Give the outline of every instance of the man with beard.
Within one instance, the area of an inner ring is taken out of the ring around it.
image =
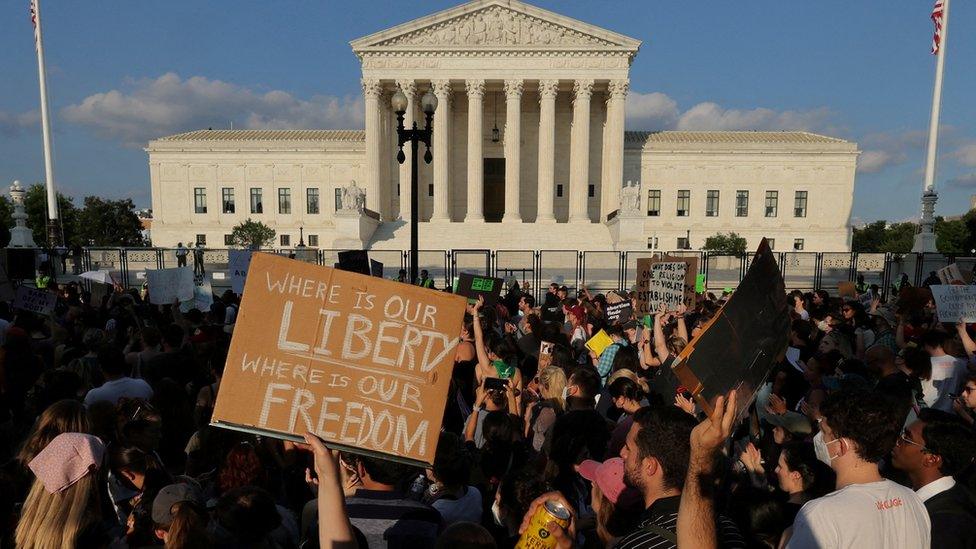
[[[614,547],[618,549],[677,549],[676,531],[681,494],[688,471],[690,455],[690,435],[697,422],[691,417],[675,407],[641,408],[634,416],[634,423],[628,433],[625,446],[620,453],[625,465],[625,484],[637,489],[643,497],[645,509],[638,528],[620,539]],[[745,543],[735,524],[726,517],[719,516],[716,528],[720,547],[746,547]]]

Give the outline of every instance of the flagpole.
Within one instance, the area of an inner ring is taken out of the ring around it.
[[[936,69],[930,119],[929,134],[922,199],[922,216],[920,222],[920,231],[915,237],[913,252],[928,253],[937,253],[937,237],[934,232],[934,210],[938,195],[934,188],[934,183],[937,153],[937,145],[942,93],[943,78],[947,41],[947,37],[950,0],[943,0],[942,7],[942,24],[938,43]]]
[[[42,131],[44,155],[48,217],[47,230],[48,246],[53,247],[60,244],[59,217],[59,212],[55,185],[51,141],[50,118],[49,114],[47,90],[46,73],[43,48],[40,7],[39,6],[40,0],[32,0],[34,15],[35,37],[39,76],[40,99]]]

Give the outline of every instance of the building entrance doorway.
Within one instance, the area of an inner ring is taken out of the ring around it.
[[[501,222],[504,214],[505,198],[505,158],[484,158],[483,163],[483,211],[486,222]]]

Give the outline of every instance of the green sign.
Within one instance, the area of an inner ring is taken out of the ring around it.
[[[475,291],[491,292],[494,287],[494,279],[488,278],[474,277],[471,285],[471,289]]]

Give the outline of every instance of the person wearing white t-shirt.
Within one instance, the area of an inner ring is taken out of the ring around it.
[[[96,402],[107,401],[114,405],[123,398],[149,400],[153,397],[153,390],[145,380],[128,377],[126,373],[127,367],[124,356],[121,351],[113,347],[107,346],[99,350],[98,355],[99,366],[105,379],[104,383],[99,387],[89,390],[84,399],[84,406],[89,407]]]
[[[861,389],[846,389],[830,394],[821,406],[820,431],[813,440],[818,459],[832,466],[837,475],[836,491],[805,504],[797,515],[787,547],[793,549],[820,548],[852,548],[863,549],[899,547],[926,548],[930,546],[930,520],[924,505],[914,491],[882,477],[876,464],[892,451],[904,421],[897,408],[883,394]]]
[[[958,393],[967,372],[966,361],[948,354],[944,351],[943,346],[948,334],[931,330],[922,336],[922,346],[931,358],[932,371],[930,381],[932,388],[923,387],[923,399],[928,407],[948,412],[952,411],[952,395]]]

